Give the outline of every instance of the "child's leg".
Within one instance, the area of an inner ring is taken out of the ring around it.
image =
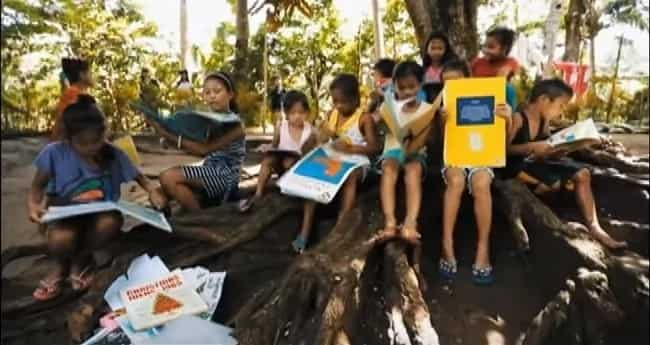
[[[492,219],[492,205],[491,188],[492,176],[489,170],[483,169],[474,172],[471,177],[472,190],[472,194],[474,198],[474,211],[477,225],[478,235],[477,252],[475,262],[475,267],[481,268],[490,267],[489,239]]]
[[[187,180],[181,167],[174,167],[163,172],[160,176],[160,183],[162,188],[166,195],[178,201],[185,210],[197,210],[201,208],[200,203],[191,187],[199,188],[203,187],[199,181],[191,181]]]
[[[404,223],[404,238],[410,242],[418,242],[419,237],[420,237],[417,223],[421,206],[422,192],[422,181],[423,169],[421,161],[412,161],[406,164],[405,169],[406,201],[406,217]]]
[[[397,221],[395,216],[396,200],[396,185],[399,174],[399,163],[394,159],[385,159],[382,164],[381,187],[380,193],[383,213],[384,213],[385,223],[384,231],[386,232],[386,236],[394,236],[396,233]]]
[[[50,226],[47,230],[47,236],[48,254],[55,259],[56,264],[54,269],[51,270],[41,282],[32,295],[39,300],[48,300],[58,296],[61,292],[61,285],[70,268],[70,261],[77,249],[78,243],[79,222],[75,220],[70,221],[63,221]]]
[[[292,243],[292,247],[295,252],[300,254],[306,249],[307,241],[308,241],[313,224],[314,217],[316,206],[316,202],[309,200],[305,200],[303,210],[303,217],[302,226],[299,234],[296,238]]]
[[[281,165],[281,167],[283,172],[289,170],[298,160],[297,158],[293,157],[286,157],[282,160]]]
[[[613,249],[622,248],[627,246],[627,242],[614,240],[609,234],[602,229],[598,219],[594,197],[592,192],[591,183],[591,175],[588,169],[582,169],[577,172],[573,179],[576,185],[575,192],[576,200],[580,208],[587,226],[590,230],[593,237],[608,247]]]
[[[343,187],[343,192],[342,203],[337,222],[341,220],[342,215],[354,208],[356,201],[357,188],[360,181],[362,177],[362,169],[358,168],[353,171],[348,177]]]
[[[449,262],[455,263],[454,240],[453,236],[458,212],[460,205],[461,199],[465,186],[465,171],[460,168],[447,168],[444,172],[446,187],[444,195],[443,218],[443,247],[442,258]]]
[[[273,172],[274,167],[277,163],[278,160],[276,156],[268,155],[262,161],[256,190],[255,197],[261,198],[264,194],[264,190]]]

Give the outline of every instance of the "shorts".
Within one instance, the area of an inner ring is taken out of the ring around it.
[[[416,161],[420,163],[423,169],[423,176],[426,175],[427,161],[427,156],[426,151],[422,150],[414,153],[407,156],[402,148],[397,148],[386,151],[380,158],[379,161],[380,163],[387,159],[392,159],[397,161],[399,166],[403,167],[408,163]]]
[[[477,167],[473,168],[459,168],[463,171],[466,178],[468,191],[471,196],[472,192],[472,184],[471,182],[474,175],[478,172],[482,171],[486,171],[493,180],[495,176],[494,172],[491,168],[483,167]],[[443,167],[441,171],[443,181],[447,184],[446,176],[446,172],[450,167]]]
[[[547,161],[543,162],[526,162],[517,176],[517,178],[528,184],[543,184],[551,188],[569,185],[577,173],[586,167],[578,163],[554,161]]]
[[[239,181],[240,173],[238,169],[235,169],[225,164],[205,164],[201,166],[181,166],[184,175],[187,180],[201,181],[205,193],[208,198],[221,201],[228,200],[231,192],[237,189]]]

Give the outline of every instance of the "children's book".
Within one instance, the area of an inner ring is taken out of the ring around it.
[[[497,77],[493,78],[470,78],[447,81],[443,93],[443,102],[447,112],[444,139],[444,165],[455,167],[504,167],[506,162],[506,121],[495,116],[495,105],[506,103],[506,82],[504,77]]]
[[[135,143],[133,139],[130,135],[126,135],[119,138],[113,141],[112,144],[126,153],[129,158],[134,165],[139,166],[141,163],[140,157],[139,157]]]
[[[384,102],[380,109],[381,116],[389,131],[396,139],[399,143],[404,144],[410,138],[414,138],[424,132],[431,123],[441,103],[441,98],[437,98],[432,104],[422,102],[420,107],[413,113],[405,115],[402,109],[405,103],[396,100],[394,92],[386,91],[384,98]]]
[[[96,213],[111,211],[118,211],[125,215],[129,216],[155,227],[172,233],[172,229],[163,213],[129,202],[120,200],[116,202],[108,201],[93,202],[84,204],[78,204],[66,206],[50,206],[41,220],[46,223],[67,218]]]
[[[325,204],[331,202],[352,171],[357,168],[370,165],[369,159],[363,155],[352,155],[339,152],[333,149],[330,144],[326,144],[314,149],[306,155],[278,180],[277,184],[280,188],[282,193],[289,195],[311,200]]]
[[[126,310],[126,314],[133,327],[137,331],[154,327],[160,325],[184,315],[193,315],[208,311],[208,306],[197,292],[195,286],[186,282],[181,270],[177,269],[170,274],[143,284],[133,286],[121,291],[120,295]]]
[[[210,138],[210,131],[213,126],[221,126],[241,123],[241,119],[236,113],[220,113],[201,111],[190,109],[183,109],[171,114],[163,114],[139,101],[130,103],[135,109],[140,111],[148,118],[157,122],[173,134],[182,136],[194,141],[205,142]]]
[[[557,149],[570,151],[575,151],[597,143],[602,139],[592,118],[577,122],[577,123],[572,126],[566,128],[555,133],[548,139],[548,143]]]

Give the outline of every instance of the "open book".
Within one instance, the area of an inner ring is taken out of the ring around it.
[[[407,138],[414,138],[424,132],[431,123],[441,103],[441,97],[438,97],[433,104],[422,103],[420,107],[415,113],[409,114],[404,114],[402,110],[405,103],[396,100],[395,95],[393,91],[389,91],[385,93],[384,102],[380,109],[381,116],[389,131],[399,143],[404,144]]]
[[[219,113],[185,109],[180,110],[172,114],[163,114],[151,108],[139,100],[130,104],[136,109],[143,113],[146,117],[160,124],[173,134],[182,136],[194,141],[203,142],[207,141],[210,136],[210,129],[215,125],[219,126],[240,123],[241,119],[236,113]]]
[[[547,140],[550,145],[560,150],[575,151],[589,146],[598,143],[601,139],[600,135],[595,124],[591,118],[578,122],[572,126],[566,128],[555,133]]]
[[[42,219],[45,223],[77,216],[109,211],[119,211],[123,214],[132,217],[157,228],[170,232],[172,232],[172,229],[164,215],[160,212],[126,201],[111,202],[113,201],[101,201],[89,203],[64,206],[50,206]]]
[[[328,144],[315,148],[306,155],[278,180],[277,184],[280,188],[282,193],[319,202],[325,204],[329,203],[335,196],[352,171],[356,168],[369,165],[370,161],[366,156],[360,155],[351,155],[342,153],[335,150]]]
[[[207,311],[208,307],[192,285],[186,282],[181,270],[177,269],[167,275],[151,281],[125,289],[120,294],[126,310],[127,316],[133,327],[137,331],[157,326],[184,315],[198,314]]]

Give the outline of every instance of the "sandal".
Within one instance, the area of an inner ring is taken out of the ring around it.
[[[457,272],[457,263],[454,261],[449,261],[443,258],[441,258],[439,264],[439,273],[442,279],[448,282],[450,282],[454,280],[456,276]]]
[[[72,289],[75,291],[81,291],[86,290],[92,283],[95,276],[91,273],[87,274],[92,266],[89,265],[78,274],[70,274],[69,279],[71,283]]]
[[[489,266],[482,268],[480,268],[473,264],[472,270],[472,274],[473,280],[476,285],[491,285],[494,281],[493,267]]]
[[[46,301],[51,300],[61,295],[62,291],[62,277],[57,279],[51,280],[44,279],[39,281],[39,286],[34,290],[33,295],[34,299],[41,301]]]
[[[305,252],[306,246],[306,240],[300,235],[298,235],[295,240],[291,243],[293,249],[297,254],[301,254]]]
[[[405,223],[401,228],[401,238],[408,243],[415,246],[420,246],[421,244],[420,240],[421,236],[417,230],[417,224],[412,225],[410,226]]]
[[[252,197],[247,199],[241,200],[239,204],[239,208],[240,212],[244,213],[250,210],[255,203],[259,198],[260,197],[254,196]]]

